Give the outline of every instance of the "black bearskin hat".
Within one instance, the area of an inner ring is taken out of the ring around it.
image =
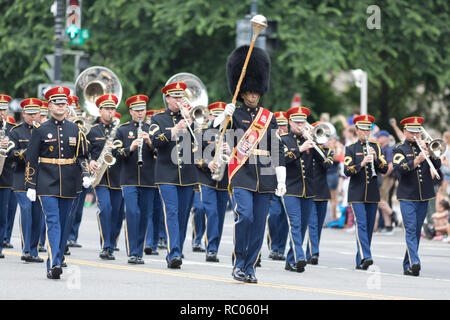
[[[247,70],[241,85],[237,100],[243,102],[240,94],[248,91],[260,94],[261,96],[268,91],[269,88],[271,63],[268,54],[262,49],[254,47],[248,63]],[[233,96],[242,71],[242,70],[249,48],[248,44],[237,48],[232,52],[228,58],[226,67],[228,87],[230,94]]]

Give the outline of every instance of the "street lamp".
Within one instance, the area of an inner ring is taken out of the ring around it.
[[[367,114],[367,72],[364,71],[360,69],[355,69],[357,70],[351,70],[352,75],[355,81],[356,86],[360,88],[360,114]]]

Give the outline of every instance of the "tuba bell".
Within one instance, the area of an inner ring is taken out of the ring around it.
[[[119,104],[122,97],[122,87],[119,79],[116,74],[106,67],[98,66],[93,66],[83,71],[77,78],[75,82],[75,90],[76,94],[79,98],[79,102],[80,106],[86,114],[85,115],[86,118],[93,117],[95,119],[100,116],[99,111],[95,103],[96,99],[105,94],[113,94],[118,97]]]
[[[199,78],[193,74],[189,73],[178,73],[171,77],[166,83],[166,85],[171,83],[178,82],[182,82],[186,83],[187,87],[185,91],[187,96],[183,100],[183,105],[190,107],[189,115],[198,125],[202,125],[208,121],[208,111],[207,107],[208,103],[208,94],[205,86]],[[163,94],[163,98],[165,105],[166,103]]]

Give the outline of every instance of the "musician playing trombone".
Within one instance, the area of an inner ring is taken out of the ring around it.
[[[118,129],[113,143],[112,154],[116,159],[121,160],[120,182],[126,209],[125,219],[126,233],[125,231],[127,249],[128,263],[133,264],[144,264],[143,256],[146,231],[148,225],[149,215],[153,214],[153,200],[157,191],[154,182],[154,150],[148,132],[150,127],[145,121],[147,103],[150,99],[145,95],[136,95],[127,99],[126,101],[132,120],[121,125]]]
[[[403,133],[405,137],[405,141],[397,145],[394,149],[394,155],[393,159],[394,169],[400,176],[397,191],[397,198],[400,202],[400,207],[404,225],[406,244],[406,251],[403,263],[404,275],[419,276],[421,268],[421,263],[418,252],[422,226],[427,213],[428,202],[435,197],[435,193],[433,185],[434,172],[440,168],[441,164],[440,158],[432,151],[427,143],[421,139],[421,134],[423,130],[422,125],[425,119],[421,117],[409,117],[399,122],[403,126]]]
[[[357,245],[356,264],[356,269],[367,270],[373,261],[370,248],[378,204],[380,197],[377,179],[377,173],[386,173],[388,169],[388,165],[382,154],[379,144],[375,142],[369,142],[370,131],[375,120],[373,116],[367,115],[354,116],[353,123],[355,124],[358,140],[354,143],[346,147],[344,163],[344,174],[350,178],[348,194],[348,203],[350,203],[354,214]]]

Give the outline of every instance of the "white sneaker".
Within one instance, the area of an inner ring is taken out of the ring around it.
[[[443,239],[442,242],[446,243],[450,243],[450,237],[447,237]]]

